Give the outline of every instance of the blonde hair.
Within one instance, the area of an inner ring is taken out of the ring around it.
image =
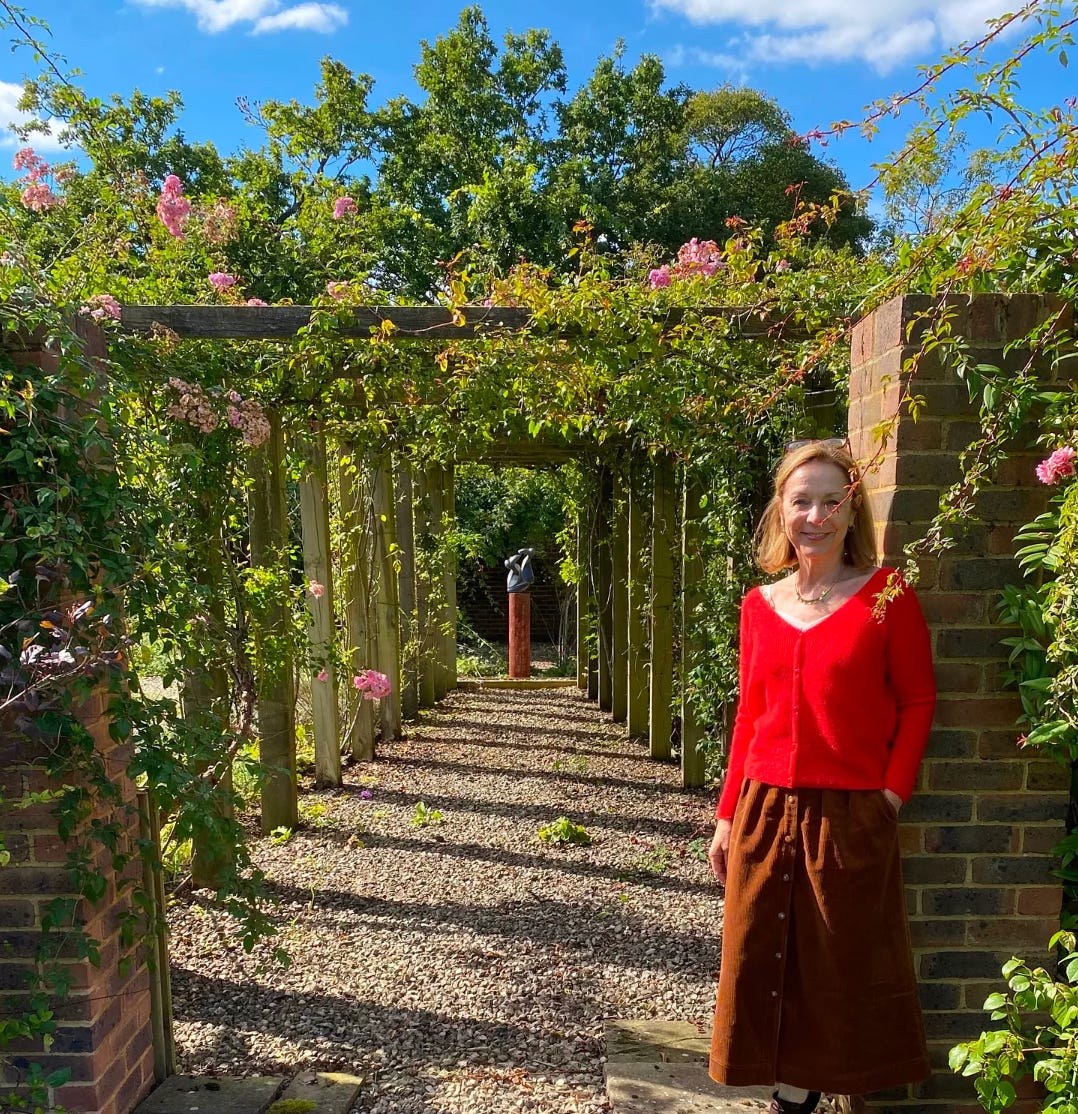
[[[844,546],[843,562],[857,568],[866,568],[879,564],[871,504],[857,464],[846,444],[822,440],[807,442],[786,453],[776,468],[773,477],[773,494],[762,516],[756,532],[756,562],[765,573],[772,574],[797,565],[796,553],[783,528],[781,514],[781,501],[784,488],[793,472],[805,464],[817,461],[833,464],[848,477],[852,514]]]

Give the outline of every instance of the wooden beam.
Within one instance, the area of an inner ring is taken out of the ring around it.
[[[263,644],[273,645],[273,652],[261,655],[256,702],[260,760],[265,770],[261,790],[261,822],[263,835],[280,827],[295,828],[298,822],[295,742],[293,666],[289,650],[292,615],[286,592],[282,591],[267,605],[261,633]],[[289,575],[289,540],[283,436],[279,412],[269,409],[270,437],[251,457],[250,522],[251,566],[264,569],[287,584]]]
[[[444,555],[444,471],[441,465],[436,464],[428,467],[428,480],[427,485],[430,513],[429,523],[432,543],[430,562],[431,593],[429,599],[430,652],[433,662],[436,700],[440,700],[448,690],[448,668],[446,663],[444,630],[446,613]]]
[[[325,434],[320,428],[297,437],[299,454],[304,463],[304,471],[299,484],[304,571],[309,584],[320,583],[324,589],[320,597],[306,592],[305,599],[311,618],[309,630],[310,652],[309,674],[314,732],[316,782],[321,785],[341,786],[340,733],[337,678],[333,660],[334,622],[334,576],[332,567]],[[319,674],[324,674],[325,680],[318,680]]]
[[[400,608],[400,635],[402,664],[401,699],[402,718],[407,721],[414,721],[418,715],[418,627],[416,615],[416,569],[411,466],[402,459],[397,462],[395,482],[397,557],[399,566],[398,589]]]
[[[273,307],[186,305],[128,305],[121,307],[120,329],[129,333],[148,333],[161,326],[184,338],[217,339],[281,339],[291,337],[311,323],[312,306],[277,306]],[[342,322],[335,334],[341,337],[367,337],[391,327],[390,339],[463,339],[500,332],[518,332],[531,327],[532,312],[519,307],[469,305],[453,309],[442,307],[361,306],[327,310],[341,314]],[[678,307],[653,315],[652,320],[668,331],[688,320],[722,319],[728,322],[733,333],[742,338],[804,339],[808,334],[803,326],[744,307],[717,306],[686,309]],[[563,336],[580,335],[580,329],[562,331]]]
[[[652,531],[651,650],[651,667],[649,701],[649,744],[651,757],[666,760],[671,756],[671,704],[673,685],[673,630],[674,576],[673,551],[676,521],[675,504],[676,492],[673,466],[667,458],[659,458],[654,467]]]
[[[646,738],[648,734],[648,587],[646,576],[645,553],[649,542],[647,509],[644,503],[647,493],[641,460],[632,460],[629,467],[627,530],[628,534],[628,605],[627,628],[628,641],[627,662],[627,726],[630,737]]]
[[[699,788],[705,784],[705,757],[702,745],[706,733],[694,706],[695,687],[691,673],[699,663],[703,648],[702,640],[697,632],[700,620],[698,613],[702,600],[702,583],[704,574],[701,497],[701,485],[690,469],[686,468],[682,484],[682,543],[681,547],[682,589],[681,640],[681,769],[683,787]]]
[[[611,553],[611,710],[614,722],[625,723],[627,719],[628,701],[628,540],[627,487],[624,473],[619,471],[612,478],[610,554]]]

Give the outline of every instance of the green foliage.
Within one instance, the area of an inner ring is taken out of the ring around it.
[[[271,841],[275,844],[280,845],[289,842],[294,834],[293,829],[287,826],[278,826],[269,832]]]
[[[538,831],[538,838],[542,843],[557,845],[588,845],[592,843],[593,839],[584,826],[571,821],[566,816],[561,816],[549,824],[542,826]]]
[[[1078,1081],[1074,1072],[1078,1045],[1078,959],[1073,933],[1061,932],[1053,936],[1048,946],[1065,949],[1054,978],[1042,967],[1033,968],[1014,957],[1001,968],[1008,990],[991,994],[983,1005],[993,1021],[1004,1022],[1003,1027],[982,1033],[978,1039],[958,1045],[949,1054],[951,1070],[974,1078],[978,1099],[985,1110],[995,1112],[1007,1109],[1016,1101],[1015,1081],[1031,1076],[1048,1092],[1041,1101],[1041,1111],[1071,1114],[1078,1110]]]
[[[443,822],[444,817],[440,810],[428,808],[423,801],[417,802],[411,819],[411,823],[418,828],[423,828],[430,825]]]

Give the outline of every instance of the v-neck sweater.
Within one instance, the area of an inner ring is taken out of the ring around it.
[[[911,795],[932,722],[936,693],[928,629],[913,591],[899,579],[900,592],[877,615],[876,603],[891,571],[882,568],[836,610],[803,630],[781,616],[755,587],[743,599],[740,621],[740,696],[729,752],[728,768],[716,811],[718,818],[732,818],[745,778],[775,786],[864,790],[891,790],[904,800]]]

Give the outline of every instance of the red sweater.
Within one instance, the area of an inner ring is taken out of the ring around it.
[[[780,616],[756,587],[743,600],[740,624],[740,698],[730,747],[728,768],[716,811],[719,818],[732,818],[744,779],[785,787],[891,790],[904,800],[911,795],[936,706],[929,632],[914,593],[907,587],[886,605],[882,618],[873,616],[874,601],[887,582],[889,570],[881,569],[835,612],[803,631]]]

